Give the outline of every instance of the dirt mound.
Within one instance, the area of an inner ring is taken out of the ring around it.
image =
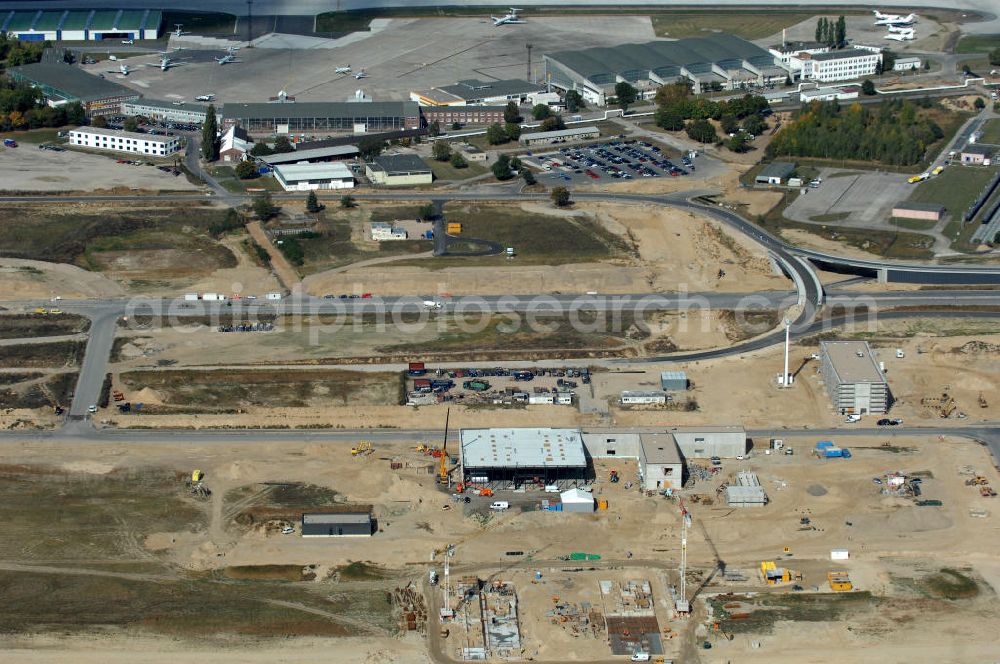
[[[155,389],[147,387],[136,391],[131,394],[131,399],[135,402],[149,404],[160,405],[164,403],[163,397]]]
[[[968,342],[957,349],[957,352],[965,354],[981,354],[1000,353],[1000,344],[994,344],[976,340]]]

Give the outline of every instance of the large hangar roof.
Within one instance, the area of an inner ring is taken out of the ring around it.
[[[580,431],[575,429],[531,428],[494,428],[490,429],[465,429],[461,430],[462,464],[464,468],[583,468],[588,466]]]
[[[708,36],[671,41],[664,40],[616,46],[557,52],[547,56],[585,77],[631,71],[650,71],[666,67],[722,62],[728,60],[747,60],[763,57],[773,59],[767,51],[744,39],[728,34],[716,34]]]
[[[248,103],[230,102],[223,105],[224,117],[231,118],[273,118],[271,119],[344,117],[353,118],[376,117],[416,117],[419,113],[419,108],[416,102],[408,101],[383,101],[370,103],[328,102],[271,103],[261,102],[252,102]]]

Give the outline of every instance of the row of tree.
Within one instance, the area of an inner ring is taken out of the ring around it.
[[[831,48],[843,48],[847,43],[846,18],[842,15],[834,22],[824,17],[818,19],[815,31],[815,41],[824,44]]]
[[[929,146],[944,136],[942,129],[915,104],[908,100],[891,100],[874,107],[864,107],[856,103],[845,108],[835,101],[812,103],[798,111],[792,121],[786,124],[767,147],[768,157],[791,156],[868,161],[875,161],[888,165],[908,166],[918,163],[924,156]]]

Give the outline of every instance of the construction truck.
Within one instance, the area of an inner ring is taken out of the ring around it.
[[[371,454],[374,452],[374,448],[371,442],[365,441],[361,441],[360,443],[351,449],[352,456],[363,456]]]
[[[471,483],[459,483],[456,488],[456,492],[461,494],[467,491],[481,496],[488,497],[493,496],[493,490],[490,488]]]

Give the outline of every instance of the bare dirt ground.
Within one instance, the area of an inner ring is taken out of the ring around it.
[[[450,267],[433,270],[419,267],[385,266],[316,274],[304,281],[309,293],[351,292],[359,288],[384,295],[409,295],[415,293],[414,284],[423,284],[421,292],[461,294],[522,294],[594,291],[606,293],[632,293],[686,288],[691,291],[703,290],[742,291],[786,288],[786,280],[772,274],[769,263],[760,248],[708,221],[686,212],[666,211],[650,206],[622,206],[582,203],[576,206],[580,213],[591,215],[612,231],[623,236],[630,234],[638,246],[639,258],[623,264],[620,260],[601,263],[522,267],[512,262],[511,267],[486,270],[474,267]],[[539,206],[526,205],[523,209],[552,214],[552,210]],[[726,277],[720,280],[715,276],[720,266],[726,270]]]
[[[14,192],[84,192],[112,189],[118,187],[148,191],[195,191],[201,188],[190,183],[184,176],[174,176],[147,165],[137,166],[117,163],[117,158],[129,155],[112,155],[104,156],[73,151],[68,149],[61,152],[37,149],[32,144],[23,144],[19,149],[0,149],[0,180],[3,190]]]
[[[65,298],[89,298],[120,297],[124,291],[118,284],[103,275],[85,270],[72,265],[11,258],[0,258],[0,272],[4,286],[4,300],[36,299],[46,299],[58,296]]]

